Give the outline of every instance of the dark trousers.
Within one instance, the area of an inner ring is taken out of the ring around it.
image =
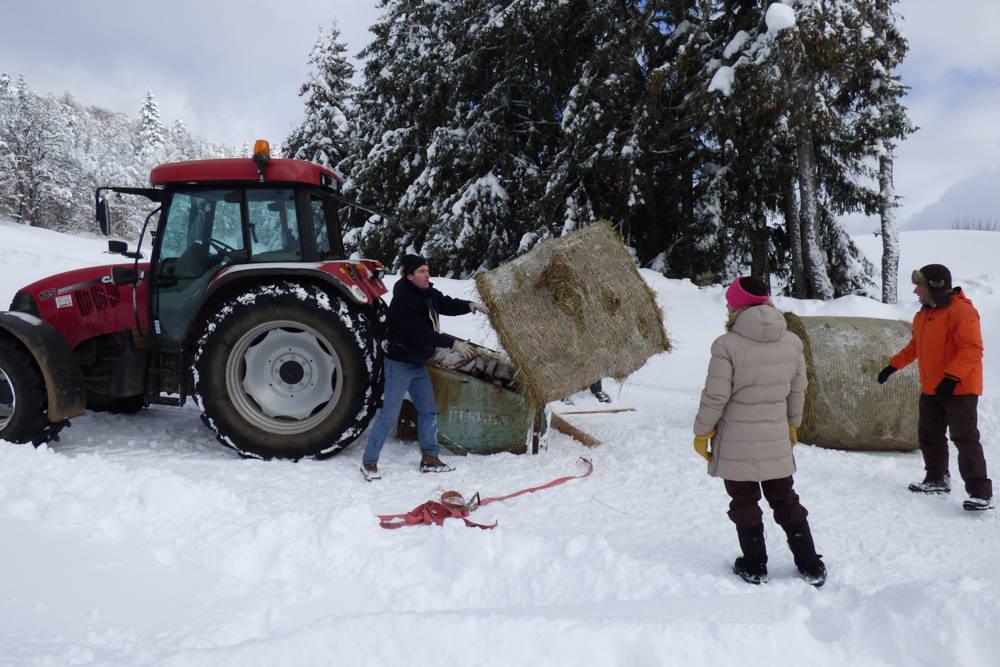
[[[960,395],[941,398],[927,394],[921,394],[919,402],[919,415],[918,438],[925,465],[926,479],[935,481],[943,479],[949,472],[949,453],[946,429],[958,451],[958,463],[959,471],[969,495],[985,498],[992,497],[992,482],[987,476],[986,463],[977,425],[978,395]]]
[[[762,524],[763,514],[758,504],[762,494],[772,509],[776,523],[783,527],[797,525],[805,521],[808,513],[799,501],[799,497],[793,489],[793,477],[789,477],[759,482],[724,480],[725,488],[731,499],[728,516],[738,527],[753,528]]]

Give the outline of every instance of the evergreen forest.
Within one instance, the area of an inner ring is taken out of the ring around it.
[[[25,224],[60,231],[99,232],[95,216],[95,188],[111,185],[148,188],[150,170],[158,164],[182,160],[236,157],[233,150],[201,140],[191,134],[179,119],[169,129],[161,123],[159,111],[152,92],[147,91],[136,119],[98,107],[82,107],[70,94],[42,96],[32,91],[22,76],[15,83],[8,75],[0,73],[0,215]],[[112,235],[136,240],[148,211],[148,202],[136,197],[111,197],[110,202]]]
[[[741,274],[769,276],[791,296],[824,299],[855,293],[895,302],[895,280],[876,285],[876,269],[852,244],[838,218],[854,212],[881,217],[884,249],[881,274],[895,276],[897,234],[892,174],[894,150],[915,129],[902,103],[906,90],[896,71],[908,48],[889,0],[458,0],[384,0],[372,41],[358,55],[362,70],[358,73],[336,26],[319,37],[309,59],[310,75],[300,88],[304,117],[282,146],[282,155],[319,162],[344,176],[344,194],[388,214],[383,220],[357,209],[345,209],[342,220],[348,249],[395,267],[404,253],[423,253],[437,275],[465,278],[491,269],[546,240],[605,219],[620,233],[639,266],[704,285],[728,281]],[[233,151],[193,138],[180,123],[165,129],[149,92],[137,120],[96,108],[82,109],[69,96],[41,97],[3,75],[0,85],[0,213],[26,223],[60,229],[93,229],[93,188],[110,183],[144,185],[151,167],[161,162],[235,155]],[[141,221],[123,200],[118,206],[119,234],[133,235]]]

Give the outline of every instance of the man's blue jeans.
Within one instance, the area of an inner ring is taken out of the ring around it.
[[[376,464],[389,432],[397,420],[406,393],[408,392],[418,414],[418,438],[421,451],[432,456],[438,456],[439,446],[437,442],[436,419],[437,413],[432,384],[426,366],[405,363],[384,358],[385,380],[383,399],[383,406],[372,426],[363,456],[363,463]]]

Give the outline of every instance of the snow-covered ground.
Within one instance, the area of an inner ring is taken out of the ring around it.
[[[458,470],[444,475],[421,475],[415,444],[390,439],[381,458],[384,480],[365,484],[358,471],[364,438],[327,462],[244,461],[217,443],[192,408],[153,407],[131,417],[89,413],[76,419],[57,444],[39,449],[0,442],[0,665],[295,665],[491,665],[866,666],[870,665],[991,667],[1000,664],[1000,509],[975,515],[961,510],[962,492],[943,498],[916,497],[905,486],[923,476],[920,453],[857,453],[798,446],[796,483],[831,575],[817,591],[798,578],[780,528],[765,518],[771,583],[749,586],[730,573],[738,548],[721,481],[709,477],[691,445],[693,420],[712,342],[725,322],[723,291],[642,272],[659,297],[676,350],[654,359],[620,386],[605,380],[616,407],[635,407],[636,412],[573,416],[574,423],[604,442],[592,451],[553,431],[540,455],[451,458]],[[980,402],[980,426],[989,464],[1000,466],[1000,270],[1000,233],[940,231],[901,234],[901,305],[891,307],[856,297],[825,303],[776,298],[777,306],[803,314],[911,318],[918,306],[906,279],[911,269],[933,261],[948,264],[982,315],[986,352],[986,394]],[[0,221],[0,307],[6,307],[18,287],[57,271],[108,261],[103,240],[60,235]],[[580,455],[593,458],[591,477],[481,508],[471,518],[500,526],[487,532],[451,520],[443,526],[382,530],[375,515],[404,512],[449,490],[495,497],[584,470]],[[445,330],[490,346],[497,344],[482,315],[442,319]],[[436,280],[446,294],[472,296],[471,281]],[[573,409],[603,408],[585,391],[575,396]],[[877,262],[878,238],[857,239]]]

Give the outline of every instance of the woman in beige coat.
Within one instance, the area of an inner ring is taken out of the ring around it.
[[[821,587],[827,574],[820,556],[816,554],[804,508],[793,488],[794,459],[792,451],[801,419],[807,381],[801,341],[786,329],[784,318],[771,303],[764,282],[756,277],[739,277],[726,292],[728,313],[727,333],[713,341],[712,356],[694,427],[696,451],[708,460],[708,474],[722,478],[731,500],[728,516],[735,523],[743,556],[735,560],[734,572],[754,585],[768,580],[762,511],[758,505],[762,492],[773,512],[775,521],[785,530],[796,566],[810,584]]]

